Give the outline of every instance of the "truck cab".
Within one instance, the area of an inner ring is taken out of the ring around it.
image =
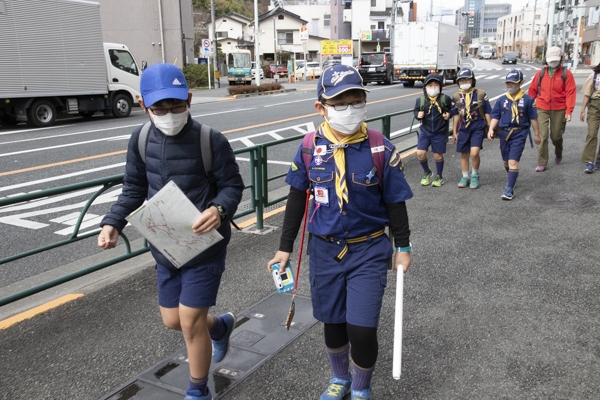
[[[113,114],[118,117],[128,116],[131,111],[131,107],[137,105],[137,100],[142,97],[139,91],[141,74],[142,73],[133,56],[125,45],[110,43],[104,43],[104,46],[107,68],[109,92],[111,93],[113,108]]]

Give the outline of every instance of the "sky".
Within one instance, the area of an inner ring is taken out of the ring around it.
[[[465,1],[463,0],[417,0],[418,8],[418,14],[420,19],[429,13],[430,4],[433,3],[434,14],[440,14],[442,9],[450,9],[454,11],[464,5]],[[486,0],[485,3],[489,5],[491,4],[506,3],[512,4],[512,12],[516,12],[527,4],[529,3],[530,7],[533,7],[535,0]],[[547,7],[548,0],[537,0],[537,8]],[[443,17],[442,21],[450,24],[454,24],[454,16],[450,16],[446,17]],[[433,21],[439,21],[441,17],[434,17]]]

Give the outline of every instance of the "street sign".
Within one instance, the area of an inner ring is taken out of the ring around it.
[[[352,40],[322,40],[321,43],[321,53],[323,56],[328,55],[337,55],[352,54]]]
[[[362,30],[361,33],[361,40],[364,41],[371,41],[372,39],[372,31],[370,30]]]
[[[306,26],[302,26],[301,28],[300,26],[300,41],[303,42],[308,42],[309,38],[309,34],[308,29]]]

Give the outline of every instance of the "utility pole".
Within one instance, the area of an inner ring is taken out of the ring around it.
[[[554,38],[554,18],[556,11],[556,7],[555,0],[550,0],[548,10],[548,14],[547,18],[548,24],[548,36],[547,40],[548,44],[548,48],[553,46]]]
[[[532,23],[531,43],[530,48],[530,63],[534,62],[533,61],[534,47],[534,38],[535,24],[536,18],[537,4],[537,0],[535,0],[534,5],[534,9]],[[539,31],[538,33],[538,39],[539,37]]]
[[[259,42],[259,38],[260,30],[259,32],[258,13],[258,0],[254,0],[254,19],[255,29],[254,42],[255,56],[256,72],[255,77],[257,86],[260,86],[261,82],[260,81],[260,69],[262,69],[260,63]]]
[[[565,5],[564,13],[564,17],[562,27],[563,30],[562,35],[561,52],[564,56],[565,50],[565,46],[567,38],[566,32],[568,13],[569,15],[570,1],[571,0],[566,0]]]
[[[211,15],[213,35],[212,41],[213,55],[213,66],[215,73],[215,90],[218,86],[220,89],[220,76],[218,64],[218,56],[216,34],[215,8],[214,0],[211,0]]]

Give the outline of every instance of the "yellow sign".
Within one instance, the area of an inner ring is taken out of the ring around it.
[[[352,44],[353,44],[352,40],[325,40],[321,42],[321,53],[323,56],[338,55],[353,55],[352,48]]]
[[[361,40],[364,41],[371,41],[372,35],[372,31],[370,30],[362,30],[361,33]]]

